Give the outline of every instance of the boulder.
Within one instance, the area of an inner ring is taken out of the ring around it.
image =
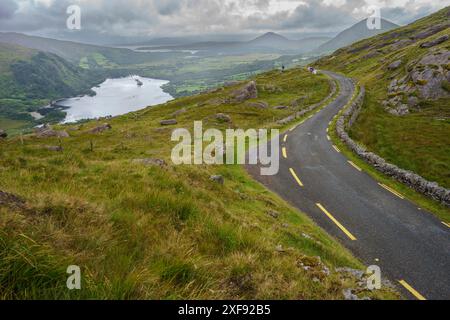
[[[7,134],[4,130],[0,129],[0,139],[3,138],[7,138],[8,135]]]
[[[100,133],[105,131],[113,129],[112,128],[112,126],[110,124],[106,123],[105,124],[98,126],[89,130],[89,133]]]
[[[163,126],[176,125],[178,123],[176,119],[170,119],[168,120],[163,120],[159,123]]]
[[[36,135],[39,138],[47,138],[52,137],[65,138],[69,137],[69,134],[65,131],[57,131],[52,129],[48,129],[46,130],[42,130],[37,132]]]
[[[241,103],[247,100],[251,99],[255,99],[258,97],[258,93],[255,81],[251,81],[239,89],[234,91],[231,95],[232,102],[237,103]]]
[[[220,113],[215,116],[217,120],[221,121],[222,122],[230,122],[232,121],[230,116],[222,113]]]
[[[210,177],[210,180],[217,183],[222,185],[224,184],[224,180],[223,176],[219,175],[214,175]]]

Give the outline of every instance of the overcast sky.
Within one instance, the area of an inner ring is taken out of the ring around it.
[[[277,0],[0,0],[0,31],[15,31],[64,38],[74,38],[91,42],[97,39],[102,42],[113,41],[119,39],[134,39],[146,37],[153,38],[192,35],[256,34],[270,31],[279,32],[283,34],[293,34],[336,33],[366,17],[368,6],[375,5],[381,8],[382,17],[399,24],[406,24],[449,5],[450,0]],[[81,31],[68,31],[66,27],[67,7],[75,3],[81,7]]]

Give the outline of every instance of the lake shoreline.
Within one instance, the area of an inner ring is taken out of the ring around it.
[[[174,99],[172,95],[164,90],[164,86],[171,82],[168,80],[156,79],[143,77],[136,75],[130,75],[128,76],[113,78],[107,78],[101,83],[91,88],[90,93],[83,95],[79,95],[75,97],[63,98],[51,101],[49,105],[38,110],[39,114],[45,117],[49,112],[56,111],[60,112],[64,114],[64,118],[60,120],[60,123],[73,123],[100,118],[117,116],[144,109],[150,106],[161,104]]]

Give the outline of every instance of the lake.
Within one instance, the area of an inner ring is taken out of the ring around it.
[[[65,111],[67,115],[63,123],[69,123],[84,119],[91,119],[108,116],[116,116],[143,109],[147,107],[164,103],[173,99],[171,95],[163,91],[161,87],[170,81],[147,78],[136,76],[131,76],[122,78],[108,79],[98,86],[91,89],[97,93],[94,97],[87,96],[65,99],[57,102],[59,106],[69,107]],[[141,86],[137,85],[139,80],[142,84]]]

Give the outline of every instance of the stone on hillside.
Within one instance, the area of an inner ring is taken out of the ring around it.
[[[247,106],[261,109],[267,109],[269,107],[268,103],[267,103],[263,101],[260,101],[256,102],[251,102],[247,103]]]
[[[275,106],[274,109],[279,110],[284,110],[290,108],[287,106]]]
[[[163,126],[176,125],[178,123],[176,119],[170,119],[168,120],[163,120],[159,123]]]
[[[422,48],[430,48],[440,44],[448,40],[449,39],[449,35],[444,35],[434,40],[423,43],[419,46]]]
[[[173,113],[172,112],[172,116],[176,117],[187,112],[186,108],[183,108]]]
[[[251,99],[255,99],[258,97],[258,93],[255,81],[251,81],[239,89],[236,90],[231,94],[232,102],[237,103],[241,103],[247,100]]]
[[[268,215],[275,219],[279,219],[278,218],[280,214],[278,212],[271,210],[270,209],[267,213]]]
[[[7,138],[8,135],[7,134],[4,130],[0,129],[0,138]]]
[[[222,113],[220,113],[216,115],[216,119],[222,122],[230,122],[232,121],[230,116]]]
[[[106,123],[102,125],[101,125],[91,129],[91,130],[88,131],[91,133],[100,133],[105,131],[113,129],[112,128],[112,126],[110,124]]]
[[[433,26],[424,31],[419,33],[412,37],[413,40],[418,40],[427,38],[435,34],[440,32],[445,29],[448,28],[448,24],[443,24],[439,25]]]
[[[225,181],[224,180],[223,176],[219,175],[214,175],[210,177],[210,180],[222,185],[223,185]]]
[[[394,70],[400,67],[402,63],[402,61],[400,60],[398,60],[392,63],[388,66],[388,69],[393,70]]]
[[[359,300],[359,299],[354,293],[353,295],[352,289],[346,289],[342,291],[343,295],[345,300]]]
[[[60,146],[45,146],[45,149],[49,151],[60,152],[64,151],[62,150],[64,149]]]
[[[159,166],[161,167],[166,166],[166,162],[162,159],[152,158],[146,158],[142,159],[134,159],[132,162],[135,164],[141,164],[147,166]]]
[[[25,208],[26,202],[21,198],[15,195],[10,193],[4,192],[0,190],[0,207],[2,206],[6,206],[12,208],[21,208],[21,209]]]
[[[51,129],[47,129],[45,130],[41,130],[36,133],[36,136],[39,138],[47,138],[52,137],[65,138],[69,137],[69,134],[65,131],[58,131]]]

